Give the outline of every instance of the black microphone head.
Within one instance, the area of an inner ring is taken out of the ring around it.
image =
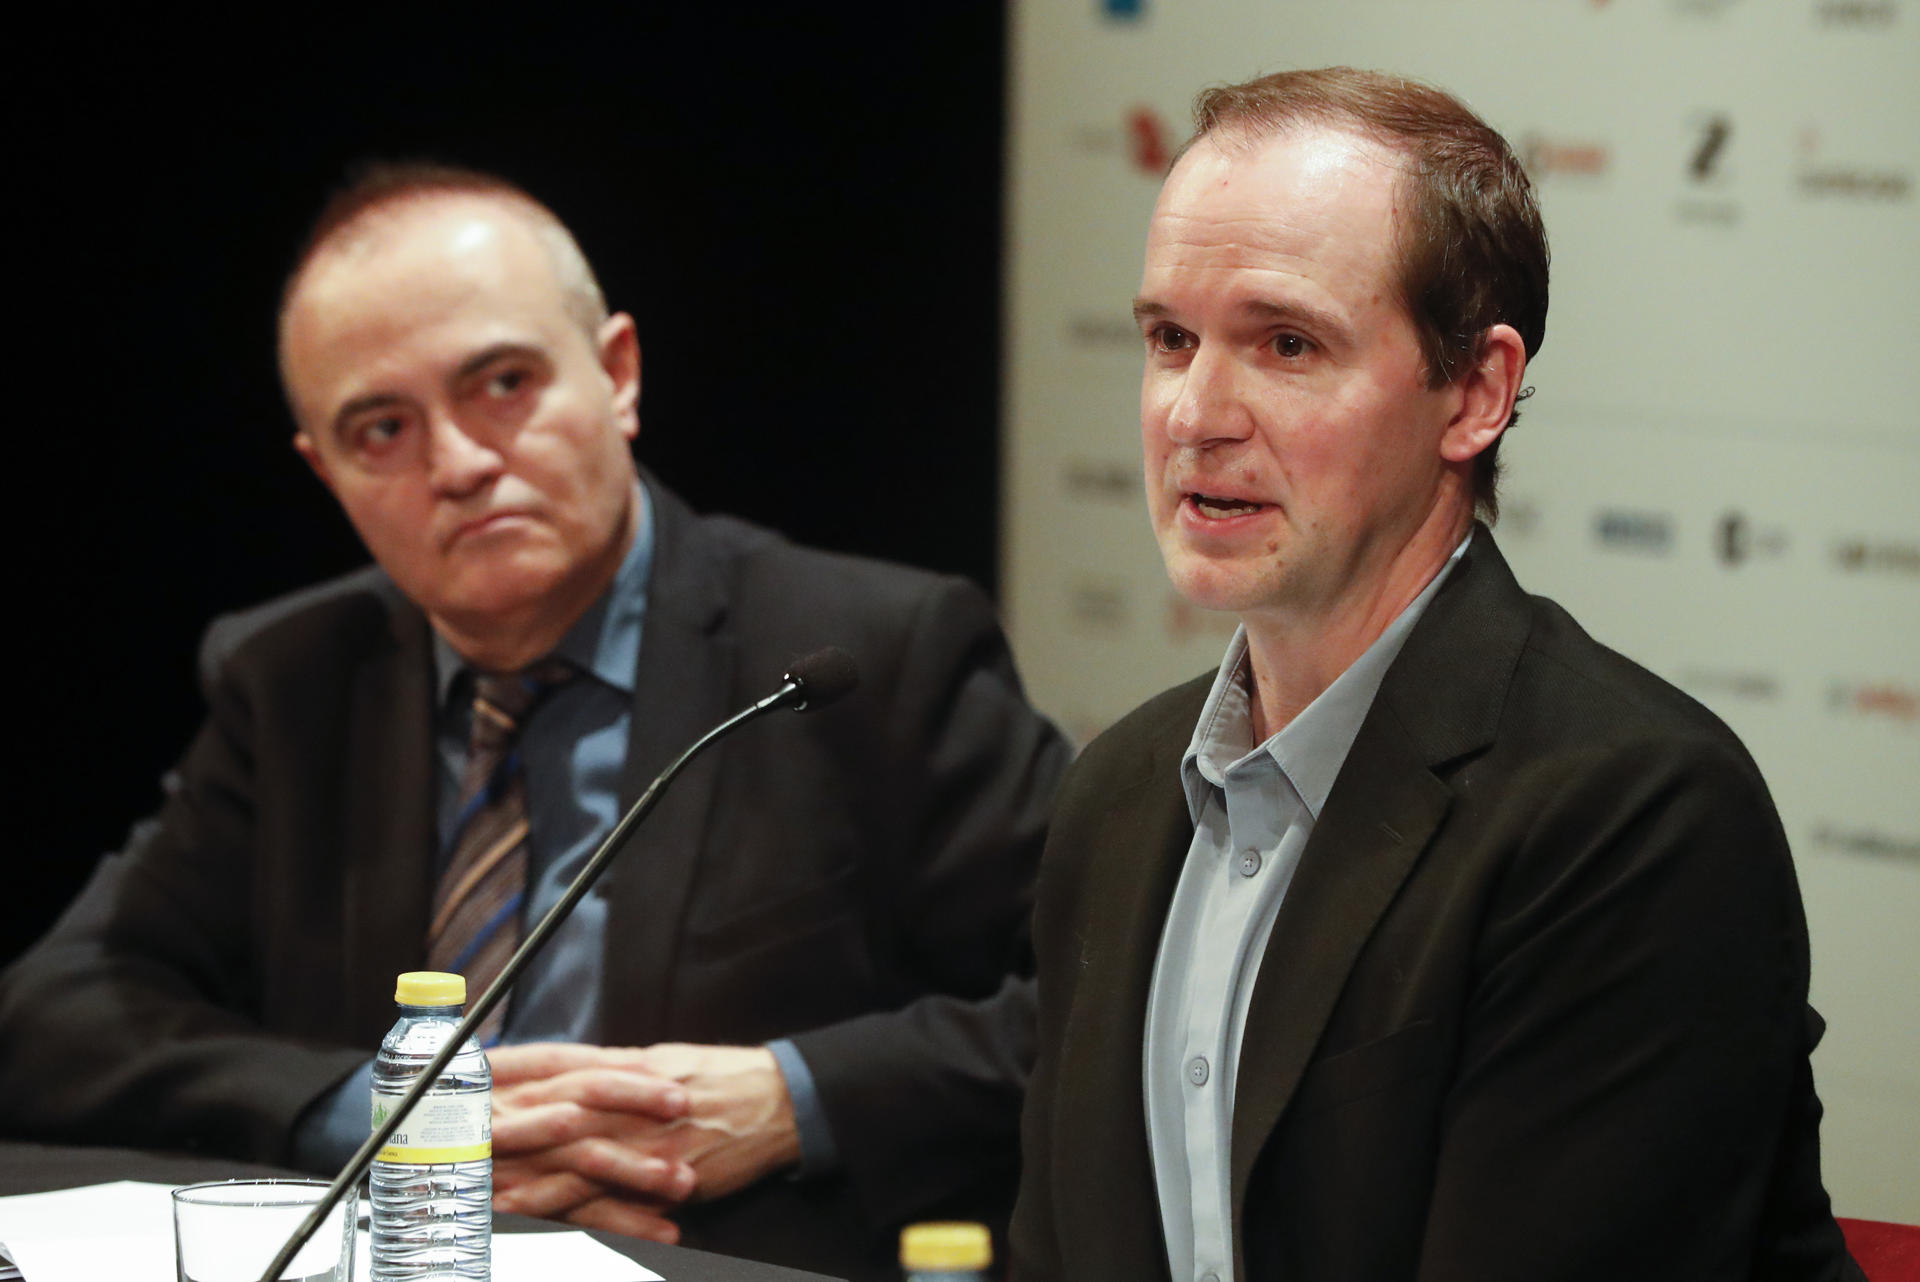
[[[794,705],[796,711],[809,710],[825,706],[852,691],[860,683],[857,663],[845,649],[829,646],[792,662],[783,678],[799,686],[799,702]]]

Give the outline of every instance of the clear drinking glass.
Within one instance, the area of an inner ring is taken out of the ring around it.
[[[178,1282],[258,1282],[273,1258],[323,1196],[328,1184],[317,1180],[257,1179],[201,1183],[177,1188],[172,1193]],[[344,1198],[279,1276],[289,1282],[352,1282],[354,1251],[353,1198]]]

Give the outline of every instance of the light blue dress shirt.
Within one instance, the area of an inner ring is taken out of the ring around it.
[[[1239,1063],[1247,1011],[1277,914],[1322,808],[1388,668],[1427,605],[1468,545],[1468,536],[1432,580],[1359,658],[1286,726],[1260,745],[1253,743],[1250,670],[1244,626],[1235,631],[1180,768],[1195,834],[1169,907],[1149,992],[1143,1059],[1148,1135],[1172,1278],[1219,1282],[1233,1277],[1230,1165],[1233,1106],[1237,1079],[1260,1068]]]

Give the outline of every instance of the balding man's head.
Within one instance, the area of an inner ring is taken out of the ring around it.
[[[463,182],[390,191],[344,210],[302,255],[281,312],[279,359],[297,425],[296,448],[335,494],[372,554],[463,655],[485,669],[515,668],[546,653],[609,583],[633,537],[637,515],[631,441],[638,429],[639,355],[632,318],[616,313],[589,325],[584,299],[602,314],[597,290],[564,229],[516,189]]]

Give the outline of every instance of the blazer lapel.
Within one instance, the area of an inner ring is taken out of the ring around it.
[[[343,976],[347,1031],[360,1045],[380,1036],[392,1019],[391,985],[397,966],[423,965],[435,841],[431,809],[433,795],[431,642],[427,621],[387,583],[379,588],[386,604],[348,688],[344,757],[327,768],[341,771],[341,789],[347,975]]]
[[[1243,1038],[1234,1108],[1231,1171],[1233,1206],[1241,1206],[1254,1160],[1294,1093],[1359,954],[1446,812],[1452,795],[1387,718],[1369,716],[1357,737],[1334,790],[1312,834],[1276,921],[1254,988]]]
[[[1239,1073],[1233,1125],[1231,1176],[1236,1220],[1256,1158],[1292,1098],[1359,955],[1446,815],[1453,794],[1434,769],[1491,743],[1510,680],[1526,640],[1527,602],[1484,528],[1478,528],[1472,545],[1425,613],[1391,668],[1351,748],[1278,915],[1249,1006],[1240,1062],[1258,1069]]]
[[[656,542],[636,678],[629,750],[623,773],[621,805],[629,806],[660,771],[700,736],[731,713],[735,644],[725,627],[727,567],[717,548],[702,537],[695,515],[662,487],[651,482],[646,489],[654,512]],[[602,888],[610,903],[604,966],[604,1036],[610,1044],[644,1045],[660,1039],[681,925],[702,850],[701,845],[724,747],[715,747],[689,765],[659,799],[655,809],[608,872]]]
[[[1074,1166],[1085,1174],[1087,1184],[1057,1208],[1062,1240],[1074,1248],[1068,1263],[1071,1275],[1117,1279],[1162,1277],[1167,1256],[1147,1139],[1143,1076],[1145,1014],[1154,964],[1170,901],[1192,839],[1192,830],[1178,764],[1208,685],[1202,681],[1153,741],[1144,774],[1118,788],[1098,828],[1083,845],[1082,872],[1090,880],[1082,900],[1099,927],[1083,931],[1074,1003],[1061,1051],[1058,1132],[1084,1149]],[[1138,853],[1132,861],[1111,858],[1120,850]]]

